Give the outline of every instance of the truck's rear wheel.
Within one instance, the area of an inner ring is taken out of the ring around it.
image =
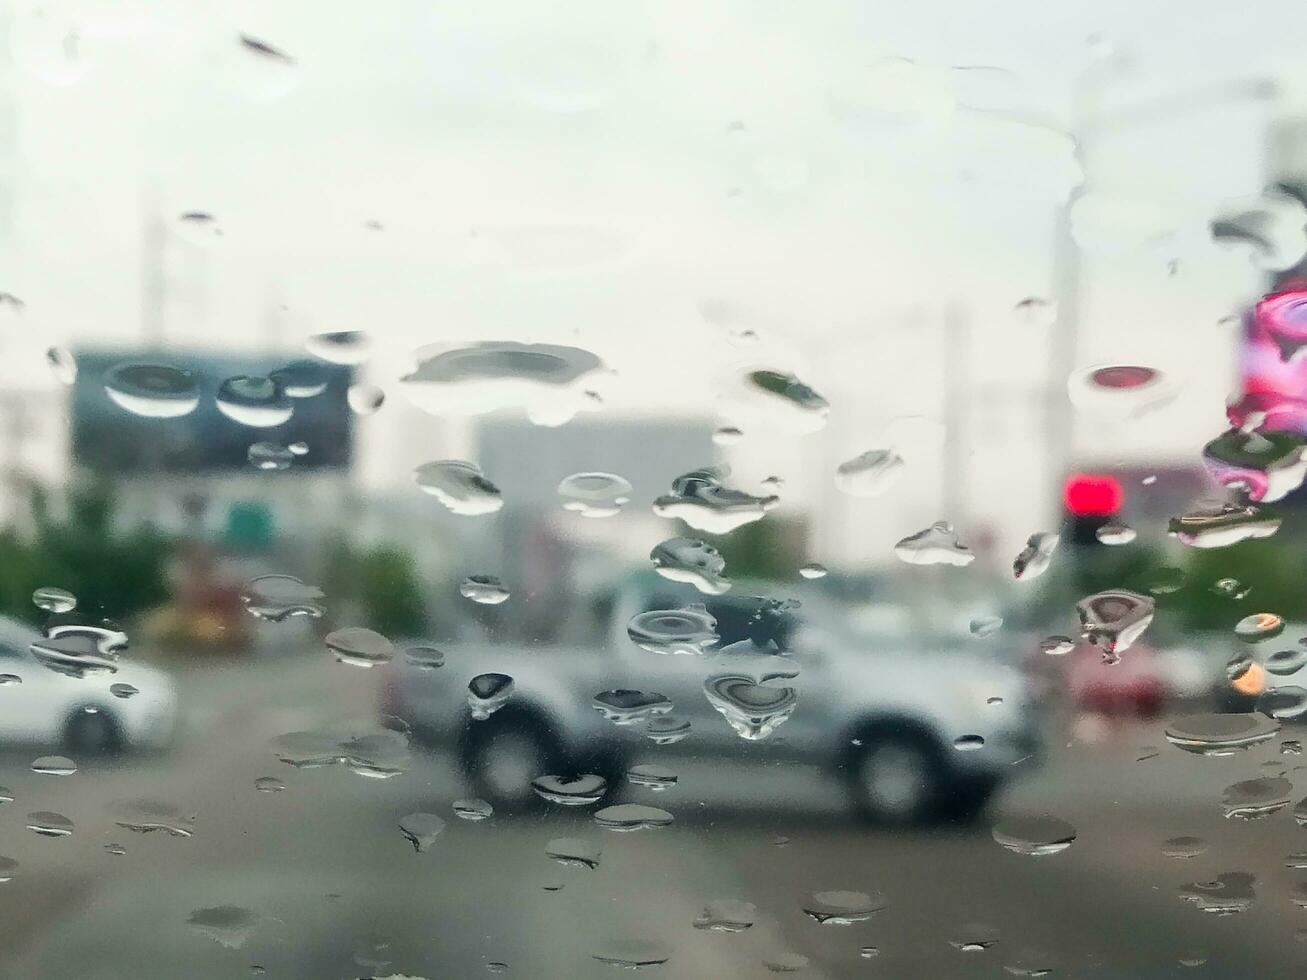
[[[462,766],[476,793],[497,808],[506,810],[525,809],[539,802],[530,785],[537,776],[565,770],[566,760],[557,740],[542,722],[532,717],[520,714],[498,715],[484,721],[471,721],[465,735],[462,751]]]
[[[859,753],[851,759],[847,770],[854,804],[862,815],[873,821],[888,824],[904,824],[922,821],[938,814],[946,792],[947,772],[937,747],[927,739],[910,734],[882,733],[866,737]]]

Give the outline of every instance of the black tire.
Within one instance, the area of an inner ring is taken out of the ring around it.
[[[862,817],[875,823],[887,825],[905,825],[924,822],[942,815],[949,797],[949,772],[938,744],[927,736],[916,732],[880,729],[866,733],[855,740],[862,743],[846,763],[845,770],[854,807]]]
[[[531,781],[542,774],[570,772],[572,767],[558,740],[543,721],[534,715],[503,709],[484,721],[469,720],[460,749],[462,768],[475,793],[497,809],[511,812],[533,809],[542,803],[531,788]]]
[[[110,755],[120,753],[123,747],[123,740],[120,726],[114,716],[106,709],[94,705],[76,709],[68,718],[64,727],[64,743],[74,754],[89,755]]]

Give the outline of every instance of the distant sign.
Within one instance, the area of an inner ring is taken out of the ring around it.
[[[286,367],[296,357],[236,356],[187,351],[85,350],[75,352],[78,369],[71,400],[72,455],[75,464],[101,473],[201,473],[252,468],[247,456],[253,442],[306,443],[309,452],[294,459],[291,471],[347,468],[352,456],[352,416],[345,397],[352,378],[351,368],[317,361],[325,387],[317,394],[291,399],[294,412],[288,421],[268,428],[243,425],[219,411],[214,398],[223,380],[240,375],[263,377]],[[166,364],[193,373],[200,392],[199,406],[184,416],[172,418],[143,417],[126,410],[109,397],[102,382],[106,372],[118,365],[136,362]]]

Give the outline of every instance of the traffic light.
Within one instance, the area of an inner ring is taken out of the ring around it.
[[[1064,537],[1069,543],[1079,545],[1094,545],[1099,543],[1097,536],[1099,529],[1111,522],[1118,514],[1125,499],[1121,482],[1112,476],[1077,473],[1067,478],[1063,490],[1063,499],[1066,512],[1067,529]]]

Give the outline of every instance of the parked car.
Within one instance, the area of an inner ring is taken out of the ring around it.
[[[816,764],[845,784],[852,805],[865,815],[884,821],[906,821],[944,814],[969,815],[979,811],[1020,760],[1038,752],[1036,716],[1022,673],[1002,660],[1000,647],[913,631],[878,635],[851,625],[842,606],[805,599],[802,609],[782,609],[738,585],[730,595],[706,597],[650,575],[633,578],[611,599],[607,642],[587,647],[512,646],[480,643],[445,646],[445,667],[435,671],[396,659],[381,710],[406,720],[420,739],[456,750],[477,792],[498,806],[520,806],[532,801],[531,779],[546,773],[620,773],[624,759],[650,751],[638,724],[614,724],[594,697],[607,690],[663,694],[675,716],[692,726],[686,739],[657,748],[659,755]],[[660,655],[639,647],[628,634],[628,624],[638,613],[681,608],[699,601],[715,620],[720,641],[703,655]],[[513,690],[503,707],[476,721],[467,702],[469,680],[488,671],[512,677]],[[766,733],[775,705],[790,705],[787,716]],[[792,688],[793,698],[772,692]]]
[[[157,748],[165,746],[173,735],[177,714],[177,697],[172,680],[160,670],[125,659],[120,661],[116,673],[97,673],[78,678],[52,670],[38,662],[29,648],[41,635],[22,623],[0,616],[0,673],[21,679],[0,687],[0,744],[24,744],[61,745],[76,753],[111,752],[126,748]]]

